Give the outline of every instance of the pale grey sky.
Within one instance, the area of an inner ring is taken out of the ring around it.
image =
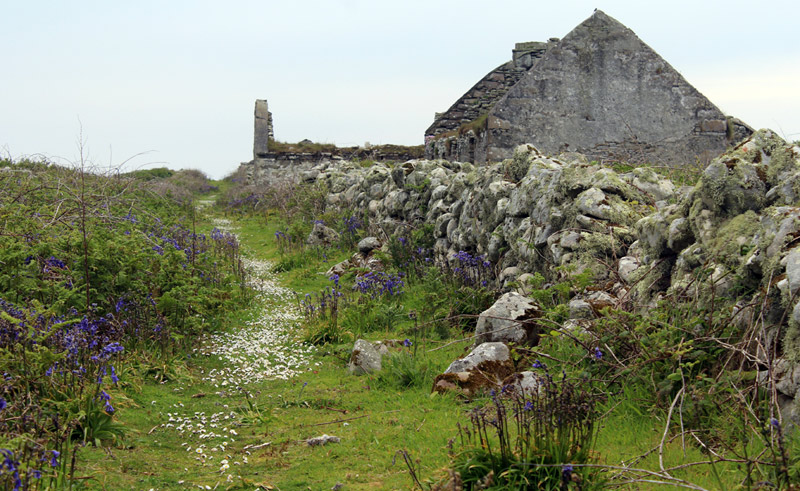
[[[209,1],[82,1],[0,0],[0,49],[3,73],[0,79],[0,154],[16,157],[41,153],[53,159],[78,160],[77,143],[81,128],[93,163],[117,165],[138,154],[128,167],[163,165],[173,168],[199,168],[213,177],[223,177],[252,156],[252,112],[255,98],[268,98],[278,139],[292,142],[304,139],[346,145],[389,143],[420,144],[435,111],[443,111],[489,70],[510,59],[514,43],[562,37],[599,8],[629,27],[726,113],[740,118],[752,126],[772,128],[790,140],[800,139],[800,43],[797,39],[800,1],[688,1],[652,2],[620,0],[507,1],[438,0],[368,1],[357,0]]]

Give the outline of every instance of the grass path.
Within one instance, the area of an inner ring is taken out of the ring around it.
[[[256,293],[250,309],[227,320],[231,328],[205,339],[188,361],[189,371],[181,369],[184,360],[167,360],[158,374],[169,374],[161,384],[149,379],[139,388],[114,395],[121,403],[119,418],[129,431],[121,447],[87,448],[80,452],[80,459],[87,464],[83,482],[87,489],[329,489],[338,484],[344,489],[406,489],[412,484],[405,466],[395,460],[396,451],[407,448],[415,457],[435,453],[422,464],[430,473],[446,461],[445,445],[452,434],[441,432],[441,427],[451,427],[460,410],[451,398],[430,398],[427,390],[392,391],[375,390],[375,378],[349,376],[344,365],[350,350],[345,346],[316,349],[297,340],[299,316],[293,291],[280,284],[288,278],[307,292],[326,283],[324,278],[306,273],[297,278],[272,273],[268,256],[275,253],[263,245],[272,232],[251,228],[240,237],[251,254],[248,263]],[[323,434],[337,435],[342,443],[311,448],[304,441]],[[242,232],[229,222],[216,220],[214,225]],[[443,352],[439,364],[446,364],[452,353]]]

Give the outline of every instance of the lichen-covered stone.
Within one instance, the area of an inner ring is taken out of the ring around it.
[[[541,375],[531,371],[525,371],[513,374],[505,379],[502,383],[504,389],[516,392],[526,397],[536,396],[539,395],[543,388],[543,384],[541,379]]]
[[[308,237],[306,242],[310,245],[323,245],[328,246],[339,240],[340,236],[337,232],[321,223],[317,222],[313,226],[312,230]]]
[[[636,257],[630,256],[627,256],[620,258],[618,266],[618,274],[622,280],[628,283],[632,283],[633,273],[641,266],[640,261]]]
[[[454,373],[471,371],[483,363],[488,361],[501,363],[510,360],[510,352],[508,347],[505,343],[499,342],[486,342],[478,345],[466,356],[451,363],[444,373]]]
[[[491,307],[480,314],[475,331],[476,344],[501,341],[532,345],[538,344],[540,327],[536,321],[542,314],[542,309],[536,301],[514,292],[508,292],[501,296]]]
[[[444,373],[435,378],[432,390],[438,392],[454,391],[469,397],[488,389],[499,387],[506,378],[514,372],[513,364],[508,347],[503,343],[498,342],[482,343],[475,348],[465,357],[454,361]]]
[[[381,247],[381,242],[378,238],[370,236],[363,239],[358,242],[357,247],[360,253],[364,254],[368,254],[372,251]]]
[[[363,339],[358,339],[354,345],[348,365],[348,370],[351,374],[360,375],[380,371],[382,366],[382,353],[370,342]]]

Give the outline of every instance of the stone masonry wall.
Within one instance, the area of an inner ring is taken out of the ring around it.
[[[240,168],[245,174],[248,183],[268,183],[281,180],[296,179],[299,174],[310,169],[315,166],[324,165],[340,164],[347,159],[354,160],[385,162],[402,162],[414,158],[408,153],[403,151],[403,147],[381,146],[369,148],[356,147],[348,148],[339,148],[336,153],[330,152],[265,152],[252,161],[241,164]]]
[[[484,115],[505,95],[507,91],[517,83],[532,65],[547,50],[547,43],[531,42],[527,43],[517,43],[512,53],[512,60],[494,69],[485,76],[451,106],[446,112],[437,114],[434,122],[425,132],[426,137],[437,135],[442,133],[456,130],[463,124],[471,122]]]
[[[614,159],[632,162],[652,162],[662,164],[694,163],[697,159],[706,162],[722,153],[733,140],[737,131],[725,115],[629,29],[600,10],[573,30],[543,56],[535,65],[490,111],[487,124],[489,133],[487,155],[489,160],[507,159],[519,143],[531,141],[544,152],[555,154],[566,151],[580,152],[593,159]]]
[[[594,160],[609,160],[676,165],[708,162],[730,146],[752,134],[752,129],[740,121],[725,115],[629,29],[614,19],[598,10],[561,40],[553,40],[531,60],[530,69],[522,70],[512,62],[506,65],[516,67],[515,77],[506,79],[513,87],[503,86],[501,98],[483,100],[474,97],[493,72],[461,98],[426,131],[426,157],[468,161],[476,163],[495,162],[511,157],[516,145],[532,141],[542,152],[553,155],[565,152],[579,152]],[[484,115],[480,125],[463,126]]]
[[[433,123],[425,132],[426,136],[436,135],[458,129],[461,125],[475,120],[480,116],[486,114],[503,95],[520,80],[526,69],[516,67],[512,61],[498,67],[490,72],[460,98],[445,112],[438,115]]]

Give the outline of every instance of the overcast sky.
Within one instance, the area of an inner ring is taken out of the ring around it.
[[[444,111],[487,72],[510,59],[514,43],[562,37],[599,8],[632,29],[718,107],[757,128],[769,127],[790,140],[800,139],[800,43],[798,39],[799,1],[605,1],[406,0],[156,1],[75,1],[0,0],[0,155],[14,157],[41,154],[53,159],[78,160],[77,142],[82,131],[91,161],[100,166],[119,165],[132,157],[128,167],[200,168],[212,177],[221,178],[252,157],[254,99],[268,98],[278,140],[294,142],[304,139],[342,145],[373,143],[419,144],[436,111]]]

